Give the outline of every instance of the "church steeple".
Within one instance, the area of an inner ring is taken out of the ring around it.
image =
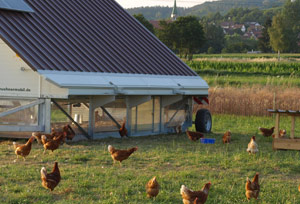
[[[178,12],[177,14],[176,0],[174,0],[174,6],[171,14],[171,18],[174,22],[176,20],[177,16]]]

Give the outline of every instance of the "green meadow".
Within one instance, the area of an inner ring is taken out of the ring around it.
[[[128,139],[109,138],[92,141],[71,142],[63,145],[53,153],[48,152],[43,156],[43,147],[35,142],[31,152],[24,162],[21,158],[16,162],[12,162],[16,157],[12,145],[12,141],[1,140],[0,149],[0,203],[16,204],[21,203],[98,203],[105,204],[122,203],[126,204],[131,203],[155,203],[159,204],[182,203],[180,188],[182,184],[194,190],[200,190],[205,183],[211,181],[212,186],[206,203],[224,204],[229,203],[266,203],[270,204],[283,203],[300,203],[300,194],[297,189],[300,182],[300,168],[299,151],[272,151],[272,138],[266,138],[258,133],[258,126],[271,127],[274,123],[273,117],[250,117],[226,115],[214,115],[212,134],[205,134],[205,138],[216,138],[216,144],[204,144],[190,141],[184,133],[141,137],[132,137]],[[54,161],[58,161],[62,179],[58,186],[51,192],[41,186],[40,169],[44,166],[51,172]],[[107,150],[109,144],[121,149],[129,148],[135,146],[139,148],[129,159],[124,161],[122,166],[113,164],[111,157]],[[245,196],[245,183],[247,177],[252,178],[256,172],[260,172],[260,179],[261,189],[258,201],[252,200],[248,202]],[[157,176],[161,189],[156,199],[146,198],[145,185],[153,176]],[[259,151],[257,155],[248,155],[246,149],[252,135],[256,135]],[[232,133],[232,144],[222,144],[222,134],[229,129]],[[282,128],[288,128],[290,123],[289,118],[282,117]],[[296,135],[300,133],[296,127]],[[19,143],[26,142],[18,139]]]

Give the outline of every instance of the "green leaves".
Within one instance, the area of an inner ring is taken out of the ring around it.
[[[286,3],[282,12],[273,17],[272,24],[272,25],[268,30],[268,32],[270,36],[270,43],[272,47],[275,51],[286,52],[297,52],[300,50],[298,45],[299,39],[300,25],[299,27],[300,16],[299,12],[300,8],[300,0],[296,0],[295,2],[286,1]]]
[[[199,21],[196,17],[192,16],[187,16],[185,17],[179,17],[176,21],[172,22],[161,21],[160,23],[161,29],[157,32],[158,38],[170,48],[179,51],[180,56],[183,56],[187,59],[191,60],[194,53],[201,48],[204,43],[205,38],[204,37],[204,33],[203,28]]]
[[[249,73],[258,74],[279,75],[285,75],[289,76],[292,72],[296,75],[300,75],[300,68],[298,63],[289,63],[267,62],[235,62],[225,61],[221,62],[215,61],[208,61],[202,60],[204,61],[197,61],[187,62],[187,65],[191,67],[193,70],[197,71],[210,70],[221,71],[225,71],[233,73]]]

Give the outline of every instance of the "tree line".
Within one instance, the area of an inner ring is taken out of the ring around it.
[[[195,53],[241,53],[253,50],[258,50],[262,52],[300,52],[300,43],[299,39],[300,35],[300,0],[291,1],[287,0],[283,7],[274,9],[265,10],[236,8],[231,10],[223,16],[219,13],[211,14],[201,18],[194,16],[186,16],[178,17],[176,21],[162,20],[159,23],[159,29],[155,29],[151,23],[141,14],[133,15],[165,44],[171,49],[182,57],[190,60]],[[241,35],[240,30],[233,34],[225,34],[223,29],[219,24],[227,19],[235,23],[242,23],[257,17],[261,22],[264,21],[261,37],[257,40],[252,38],[246,38]]]

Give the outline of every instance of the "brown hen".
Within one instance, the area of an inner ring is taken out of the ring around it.
[[[195,141],[199,140],[199,139],[204,137],[204,135],[202,133],[198,132],[186,131],[186,133],[188,137],[191,141]]]
[[[276,127],[269,128],[271,129],[259,127],[258,129],[259,129],[263,136],[267,137],[272,135],[274,131],[274,128]]]
[[[252,181],[252,183],[248,177],[247,180],[245,187],[246,193],[245,193],[248,200],[251,200],[249,199],[253,198],[257,199],[259,195],[260,188],[259,181],[259,173],[256,173],[256,174],[253,179]]]
[[[128,137],[128,132],[125,126],[126,125],[126,121],[124,121],[120,129],[119,128],[119,133],[122,139],[124,136]]]
[[[60,136],[56,137],[55,138],[51,140],[47,140],[46,136],[44,135],[42,135],[42,141],[44,149],[44,155],[46,151],[47,150],[51,150],[52,152],[57,149],[59,148],[59,146],[62,142],[66,136],[66,133],[62,133],[64,134],[60,134]]]
[[[63,131],[66,131],[67,133],[66,138],[67,140],[71,140],[75,137],[75,133],[71,126],[69,125],[68,125],[64,127]]]
[[[31,136],[27,142],[25,143],[27,144],[16,144],[16,142],[13,142],[13,144],[15,151],[16,156],[17,154],[17,160],[19,155],[20,156],[23,157],[24,162],[25,161],[25,157],[29,155],[30,152],[32,147],[32,143],[35,138],[36,137]]]
[[[150,179],[146,185],[146,189],[147,197],[152,198],[152,197],[156,197],[158,195],[160,186],[159,185],[156,179],[156,176],[154,176],[151,180]]]
[[[53,169],[51,173],[47,174],[46,168],[44,167],[42,167],[41,172],[42,185],[47,189],[50,189],[52,191],[59,183],[61,179],[59,167],[58,169],[58,162],[55,162]]]
[[[108,147],[108,151],[109,151],[114,162],[114,163],[119,160],[120,166],[122,161],[127,159],[130,155],[138,149],[138,147],[131,148],[127,150],[119,150],[114,148],[113,146],[109,145]]]
[[[194,191],[187,188],[186,186],[182,185],[180,190],[181,196],[182,194],[183,203],[186,204],[191,204],[195,203],[196,198],[198,198],[196,202],[199,204],[204,204],[206,202],[208,195],[211,184],[211,182],[207,183],[206,183],[202,189],[203,190],[198,191]]]
[[[225,134],[224,133],[222,140],[223,138],[223,143],[225,144],[226,143],[230,143],[231,141],[231,132],[230,131],[226,131]]]
[[[279,131],[279,136],[278,134],[279,138],[281,138],[285,137],[286,133],[286,130],[282,129]],[[275,134],[272,134],[272,137],[275,138]]]
[[[35,137],[35,138],[39,144],[42,144],[42,137],[40,136],[45,135],[47,139],[53,139],[53,138],[57,133],[53,127],[51,130],[51,133],[49,134],[44,134],[40,132],[32,132],[32,136]]]

